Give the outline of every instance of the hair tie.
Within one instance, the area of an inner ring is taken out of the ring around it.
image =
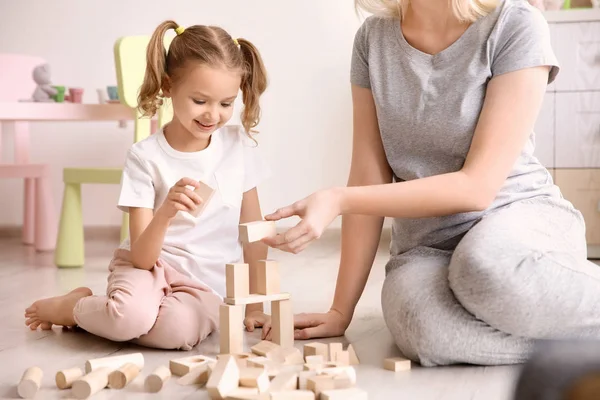
[[[185,28],[180,26],[178,26],[175,30],[177,34],[177,35],[181,35],[185,30]]]
[[[233,38],[233,43],[234,41],[235,45],[239,47],[240,46],[238,40],[238,39]]]

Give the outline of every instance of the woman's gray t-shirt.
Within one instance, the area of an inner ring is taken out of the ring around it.
[[[371,90],[375,101],[380,132],[388,162],[394,173],[395,181],[406,181],[460,170],[466,158],[484,100],[487,83],[494,76],[525,68],[537,66],[552,66],[548,83],[553,81],[558,71],[558,63],[551,47],[548,24],[541,13],[523,0],[503,0],[493,13],[474,22],[456,42],[436,55],[426,54],[411,46],[402,35],[401,23],[397,18],[377,16],[368,17],[356,34],[351,67],[351,83]],[[508,178],[490,208],[483,212],[471,212],[442,217],[393,220],[392,256],[419,245],[431,246],[452,238],[467,231],[486,213],[516,201],[539,196],[562,197],[549,173],[533,155],[535,137],[533,132]]]

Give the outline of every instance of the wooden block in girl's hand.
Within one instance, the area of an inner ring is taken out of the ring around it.
[[[200,187],[195,189],[194,192],[199,195],[203,199],[203,203],[197,206],[196,210],[190,211],[190,214],[195,217],[199,217],[208,204],[214,194],[215,190],[203,182],[198,180]]]

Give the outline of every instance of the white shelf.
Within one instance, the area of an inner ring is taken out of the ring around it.
[[[574,9],[551,11],[547,11],[543,12],[545,17],[548,22],[561,23],[583,22],[587,22],[600,21],[600,9],[596,8],[588,8],[586,9]]]

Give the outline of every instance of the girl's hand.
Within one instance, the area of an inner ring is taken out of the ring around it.
[[[265,220],[275,221],[296,215],[302,218],[301,222],[283,234],[263,239],[263,243],[280,250],[296,254],[302,251],[314,240],[320,238],[323,232],[327,227],[341,212],[341,194],[339,189],[325,189],[317,192],[291,205],[280,209],[269,215],[265,216]]]
[[[255,328],[263,328],[262,332],[261,339],[264,340],[266,335],[270,330],[271,322],[271,317],[263,312],[261,311],[252,311],[246,315],[246,317],[244,320],[244,324],[248,332],[253,332]]]
[[[200,205],[203,203],[202,198],[196,193],[186,187],[187,186],[191,186],[198,189],[200,186],[198,182],[190,178],[184,177],[177,182],[174,186],[170,188],[168,194],[163,203],[157,211],[157,213],[162,215],[169,219],[171,219],[175,217],[178,211],[193,211]]]
[[[344,335],[345,331],[351,322],[339,312],[333,309],[326,313],[300,314],[296,315],[294,321],[295,328],[294,338],[297,340],[304,340],[314,338],[336,337]]]

